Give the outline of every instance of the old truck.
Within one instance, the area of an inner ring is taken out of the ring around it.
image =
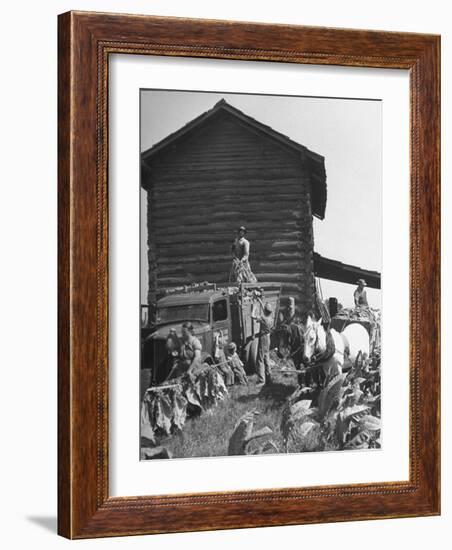
[[[234,341],[244,362],[246,370],[250,373],[254,372],[257,352],[259,325],[252,317],[253,307],[256,314],[266,301],[272,304],[275,323],[278,316],[281,287],[280,283],[262,283],[243,283],[239,285],[228,283],[221,285],[202,283],[166,290],[156,303],[154,322],[149,322],[142,328],[141,367],[151,369],[151,383],[156,384],[161,383],[167,376],[167,356],[166,341],[172,328],[180,338],[183,322],[191,322],[194,328],[194,335],[201,341],[204,360],[212,356],[215,341],[219,341],[221,346]]]

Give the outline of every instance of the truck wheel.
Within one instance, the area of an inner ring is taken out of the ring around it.
[[[254,338],[246,345],[245,350],[246,370],[248,374],[255,373],[256,369],[257,360],[258,342],[258,338]]]

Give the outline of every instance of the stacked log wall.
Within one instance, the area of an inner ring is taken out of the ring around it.
[[[231,264],[230,247],[238,226],[245,225],[248,229],[247,237],[251,243],[250,258],[251,267],[259,281],[281,282],[283,296],[294,296],[300,311],[312,310],[314,289],[313,262],[313,234],[310,195],[311,178],[301,153],[290,149],[223,112],[207,122],[195,132],[148,159],[142,170],[143,185],[148,191],[149,303],[154,302],[156,289],[204,281],[222,283],[228,280]]]

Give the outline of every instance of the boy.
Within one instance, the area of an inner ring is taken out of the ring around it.
[[[242,361],[240,359],[237,353],[237,348],[235,343],[231,342],[226,346],[225,350],[225,354],[227,362],[233,373],[236,384],[246,385],[248,382]]]

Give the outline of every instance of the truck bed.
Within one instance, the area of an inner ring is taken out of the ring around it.
[[[230,297],[232,324],[234,328],[232,337],[234,341],[244,344],[257,335],[260,329],[259,324],[252,317],[253,307],[257,309],[256,313],[260,314],[262,310],[261,304],[268,302],[272,305],[274,314],[274,327],[279,313],[281,287],[281,283],[262,282],[264,283],[243,283],[233,291],[229,290]],[[228,288],[233,289],[229,283]]]

